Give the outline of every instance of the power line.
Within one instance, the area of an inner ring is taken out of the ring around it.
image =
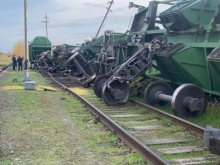
[[[82,33],[72,34],[68,33],[65,31],[61,30],[50,24],[49,26],[51,26],[51,27],[56,29],[58,31],[63,32],[60,34],[65,34],[66,35],[70,38],[77,37],[81,37],[90,35],[95,32],[90,32]]]
[[[128,6],[121,7],[117,7],[117,5],[114,5],[116,8],[112,10],[117,11],[123,12],[127,14],[132,14],[126,10],[125,11],[126,7],[128,10]]]
[[[48,26],[47,26],[49,22],[48,19],[50,18],[46,15],[48,14],[46,13],[43,21],[41,22],[46,24],[46,36],[48,39]]]
[[[62,23],[61,21],[60,23],[56,24],[58,23],[54,24],[51,24],[55,27],[56,26],[59,28],[67,27],[71,27],[74,25],[71,25],[72,22]],[[77,25],[77,26],[86,24],[93,23],[94,20],[97,20],[102,18],[104,17],[95,17],[97,18],[89,19],[88,17],[89,21],[85,22],[86,21],[82,21],[82,23],[76,23]],[[58,26],[60,25],[64,25],[65,24],[70,24],[68,26]],[[58,22],[54,19],[52,19],[50,18],[51,21],[56,22]],[[79,21],[75,21],[77,22]]]
[[[116,22],[118,26],[120,26],[118,20],[115,15],[113,10],[112,13]]]

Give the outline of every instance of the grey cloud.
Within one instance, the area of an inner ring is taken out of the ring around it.
[[[101,7],[101,8],[105,7],[104,2],[103,4],[93,3],[87,2],[82,4],[89,7],[97,7],[97,8]]]

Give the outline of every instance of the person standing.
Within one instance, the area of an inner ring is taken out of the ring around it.
[[[13,66],[13,70],[15,70],[17,61],[15,56],[14,54],[12,58]]]
[[[22,67],[23,60],[21,56],[19,56],[17,60],[18,64],[18,70],[20,71],[21,69],[21,72],[23,68]]]
[[[15,68],[16,67],[17,69],[18,57],[18,56],[15,56],[16,60]]]
[[[21,58],[22,58],[22,65],[25,65],[24,63],[25,59],[23,55]],[[24,67],[25,67],[26,66],[24,66]],[[25,68],[24,69],[25,71]]]

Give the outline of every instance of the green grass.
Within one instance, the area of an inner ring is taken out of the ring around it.
[[[127,159],[128,159],[128,163],[134,165],[138,165],[143,163],[144,161],[143,157],[139,154],[132,154],[134,155],[130,155]]]
[[[9,164],[5,162],[14,162],[15,158],[19,158],[21,163],[34,164],[54,164],[59,163],[63,161],[67,161],[67,163],[73,152],[73,148],[69,146],[71,144],[71,140],[69,137],[68,128],[61,120],[57,112],[59,110],[59,106],[52,101],[59,103],[61,92],[54,93],[50,92],[20,91],[7,91],[6,94],[8,98],[15,98],[16,102],[9,99],[9,104],[14,107],[10,111],[6,112],[2,118],[3,119],[1,123],[3,126],[2,140],[7,141],[10,147],[3,145],[4,157],[0,160],[1,164]],[[14,154],[9,154],[14,150]],[[46,104],[50,104],[50,106],[45,106]]]
[[[172,120],[170,119],[168,119],[164,117],[161,119],[162,124],[165,125],[171,125],[172,124]]]
[[[9,62],[4,62],[0,61],[0,65],[3,66],[7,66],[13,63]]]
[[[220,116],[220,108],[214,108],[208,107],[204,114],[202,114],[202,115],[195,118],[189,118],[189,121],[191,121],[205,127],[209,125],[220,129],[220,120],[219,122]]]
[[[2,81],[1,82],[2,85],[13,86],[24,86],[23,82],[22,81],[24,77],[24,71],[14,71],[10,70],[10,73],[7,78]],[[36,85],[50,85],[52,84],[48,81],[44,81],[46,80],[42,78],[41,74],[38,73],[40,72],[30,70],[29,73],[29,77],[34,81],[36,81]],[[18,79],[18,82],[13,82],[13,79],[16,78]]]

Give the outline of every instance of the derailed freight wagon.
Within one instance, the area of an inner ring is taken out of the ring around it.
[[[82,82],[82,85],[87,86],[92,82],[95,80],[97,75],[107,74],[124,62],[126,54],[126,43],[127,35],[123,33],[118,33],[110,30],[106,30],[108,31],[105,31],[104,36],[102,36],[96,39],[91,40],[93,41],[88,41],[84,43],[75,51],[70,53],[67,59],[65,59],[64,63],[63,63],[66,69],[71,70],[71,74],[77,78]]]

